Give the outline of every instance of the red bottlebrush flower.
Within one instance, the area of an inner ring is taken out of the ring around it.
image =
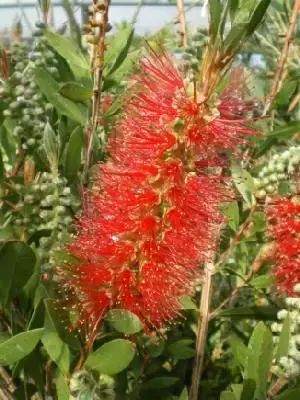
[[[274,238],[276,245],[274,257],[276,261],[274,267],[274,274],[277,284],[278,290],[293,296],[295,296],[294,287],[297,283],[300,283],[300,204],[292,200],[281,198],[276,201],[272,206],[269,206],[267,214],[270,226],[269,231],[270,235]]]
[[[59,285],[68,293],[64,302],[78,314],[80,323],[99,321],[107,310],[114,308],[123,308],[135,313],[147,327],[159,328],[179,315],[181,309],[179,298],[192,292],[194,282],[199,274],[199,263],[204,262],[215,240],[217,228],[223,220],[218,207],[229,196],[220,176],[209,174],[200,165],[203,160],[214,159],[214,166],[221,165],[220,153],[227,150],[236,151],[236,146],[243,141],[243,135],[253,132],[236,118],[222,117],[222,112],[214,106],[213,111],[189,97],[182,77],[166,54],[159,55],[150,49],[148,58],[142,60],[140,73],[134,76],[124,114],[109,145],[111,159],[106,165],[101,165],[88,201],[88,206],[77,223],[77,235],[68,247],[69,253],[78,259],[78,263],[61,266],[58,270]]]

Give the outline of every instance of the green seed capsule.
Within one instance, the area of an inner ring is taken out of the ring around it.
[[[46,111],[52,111],[54,107],[51,103],[47,103],[45,106]]]
[[[275,190],[275,186],[270,184],[268,185],[267,185],[265,189],[267,193],[273,193]]]
[[[3,115],[6,117],[8,117],[12,116],[12,112],[9,110],[7,109],[3,111]]]
[[[263,190],[259,190],[256,194],[256,197],[260,198],[264,198],[266,195],[266,191],[262,189]]]
[[[34,201],[34,196],[32,195],[25,195],[24,199],[24,203],[32,204]]]
[[[270,182],[274,182],[273,183],[277,182],[278,178],[276,174],[271,174],[269,178]]]
[[[36,140],[33,138],[31,138],[27,140],[27,144],[29,147],[33,147],[36,143]]]
[[[65,214],[67,210],[65,206],[60,205],[55,207],[55,211],[59,216],[60,214],[60,216]]]
[[[279,172],[284,172],[285,168],[285,165],[282,163],[277,163],[276,166],[276,171]]]

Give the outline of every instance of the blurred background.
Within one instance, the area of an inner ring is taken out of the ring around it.
[[[139,10],[135,26],[136,33],[142,35],[151,34],[160,29],[166,24],[176,17],[176,2],[161,0],[142,0],[141,2],[133,0],[113,0],[111,4],[109,17],[113,26],[124,21],[130,21]],[[35,23],[39,19],[37,1],[35,0],[0,0],[0,32],[2,39],[9,35],[9,31],[12,25],[21,22],[24,37],[30,37]],[[85,20],[85,9],[91,4],[91,0],[54,0],[52,3],[51,21],[54,26],[59,29],[63,29],[67,22],[66,5],[71,5],[73,14],[78,22],[81,23]],[[187,20],[191,26],[203,27],[207,27],[207,13],[203,6],[203,0],[197,0],[199,1],[185,2],[187,9],[192,5],[189,11],[187,11]]]

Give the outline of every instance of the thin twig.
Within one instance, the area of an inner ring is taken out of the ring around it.
[[[182,45],[185,49],[188,45],[188,41],[186,25],[186,18],[185,13],[184,0],[177,0],[178,20],[180,27],[179,33],[181,36],[182,41]]]
[[[246,230],[251,222],[252,219],[255,212],[257,208],[257,204],[254,204],[249,213],[246,219],[241,226],[235,237],[232,239],[230,244],[228,248],[221,255],[217,263],[216,264],[216,268],[217,268],[225,262],[231,254],[233,250],[236,245],[240,240]]]
[[[151,37],[155,38],[156,37],[160,35],[166,28],[171,26],[177,22],[178,22],[178,16],[177,16],[171,20],[163,25],[163,27],[161,27],[156,31],[152,33]],[[195,7],[202,5],[200,0],[196,0],[188,6],[185,10],[185,14]]]
[[[199,388],[202,374],[205,351],[207,339],[210,309],[212,294],[212,288],[213,276],[215,273],[215,267],[214,263],[215,259],[216,251],[220,236],[221,226],[220,226],[218,231],[215,231],[216,235],[214,243],[214,247],[210,249],[207,255],[207,259],[204,266],[204,270],[203,283],[201,292],[200,309],[199,308],[200,313],[197,330],[196,349],[192,374],[192,378],[189,396],[189,400],[199,400]]]
[[[274,242],[269,242],[264,245],[260,250],[255,258],[255,259],[250,268],[249,272],[242,283],[234,288],[234,289],[230,294],[214,311],[209,314],[209,320],[216,318],[222,309],[235,298],[238,293],[240,289],[244,288],[252,279],[254,275],[258,273],[261,269],[265,261],[269,260],[272,256],[274,252]]]
[[[207,338],[209,319],[210,308],[212,292],[212,280],[214,272],[214,265],[212,260],[206,263],[204,270],[204,282],[202,287],[200,309],[200,316],[198,322],[197,332],[196,349],[196,355],[194,361],[191,386],[189,396],[189,400],[198,400],[199,391],[199,387],[203,368],[203,364],[205,352]]]
[[[77,372],[80,370],[89,354],[93,346],[95,340],[98,334],[98,329],[101,322],[104,314],[106,310],[104,310],[101,314],[98,319],[95,323],[92,329],[92,331],[89,337],[77,363],[75,366],[73,373]]]
[[[48,360],[46,364],[46,392],[48,397],[51,398],[53,397],[53,375],[52,364],[53,364],[51,360]]]
[[[271,89],[270,93],[267,98],[265,107],[263,115],[265,116],[269,111],[272,104],[277,94],[280,89],[282,82],[282,77],[284,70],[285,63],[287,58],[289,49],[296,26],[297,22],[297,17],[300,10],[300,0],[296,0],[294,6],[290,20],[288,29],[282,50],[277,69]]]
[[[96,40],[93,45],[91,65],[93,73],[93,103],[91,129],[87,129],[88,134],[87,141],[87,146],[85,156],[85,161],[83,175],[85,177],[89,168],[94,135],[95,135],[99,119],[101,89],[103,80],[104,64],[105,42],[105,36],[108,29],[108,13],[110,4],[110,0],[103,0],[103,2],[98,2],[98,0],[93,0],[94,4],[94,13],[91,24],[95,25],[95,31],[92,40]]]

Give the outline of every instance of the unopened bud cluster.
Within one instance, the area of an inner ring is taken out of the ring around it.
[[[11,53],[11,57],[14,63],[13,72],[2,88],[2,95],[7,107],[3,112],[4,116],[12,119],[16,123],[12,134],[20,143],[21,147],[25,150],[34,149],[39,144],[43,134],[47,117],[47,113],[51,112],[53,108],[52,104],[48,103],[41,93],[35,81],[35,67],[42,68],[56,78],[59,74],[57,67],[58,62],[53,51],[48,47],[46,38],[43,35],[43,24],[36,24],[40,27],[35,32],[36,39],[31,50],[28,44],[21,42],[12,46]]]
[[[255,180],[255,184],[257,189],[256,196],[259,198],[264,198],[266,195],[275,193],[278,189],[279,183],[288,179],[295,171],[300,162],[300,146],[293,146],[288,149],[284,151],[280,154],[275,154],[270,160],[267,165],[263,167],[258,176]]]
[[[103,27],[105,27],[105,31],[107,32],[111,30],[112,26],[106,19],[105,13],[107,13],[108,3],[102,0],[94,0],[94,4],[88,8],[88,24],[83,27],[86,34],[86,38],[88,42],[93,45],[97,44],[101,34]]]
[[[65,178],[50,173],[44,172],[40,177],[25,185],[17,184],[13,187],[19,198],[15,205],[15,209],[9,211],[13,224],[20,235],[31,236],[35,234],[44,233],[39,239],[39,245],[38,252],[44,271],[49,267],[46,263],[49,257],[49,253],[55,242],[61,239],[62,234],[69,229],[72,223],[72,215],[79,209],[79,204],[74,198]]]
[[[96,400],[115,400],[115,391],[114,389],[115,383],[113,378],[109,376],[102,374],[99,376],[97,373],[85,370],[76,372],[71,378],[70,381],[70,389],[71,395],[70,400],[77,400],[85,398]]]
[[[292,379],[300,374],[300,303],[300,297],[288,297],[285,302],[286,302],[287,309],[283,309],[279,311],[277,315],[279,322],[273,323],[271,327],[273,333],[278,335],[274,335],[274,342],[278,343],[285,319],[289,317],[290,322],[290,326],[289,349],[287,355],[279,359],[279,364],[274,367],[274,372],[279,375],[283,375],[284,374],[288,377]],[[300,290],[300,284],[296,284],[294,289],[295,293],[299,294]]]

